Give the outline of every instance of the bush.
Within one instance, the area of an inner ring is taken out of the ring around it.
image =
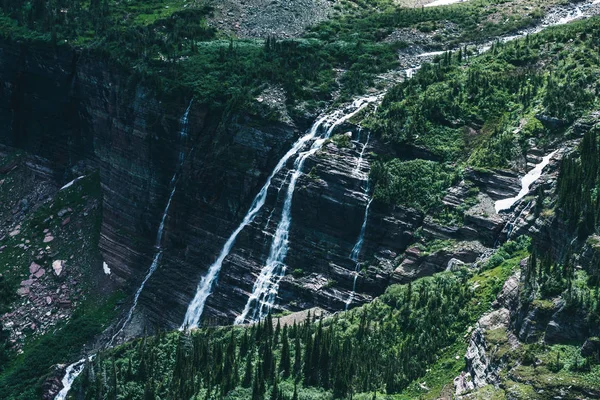
[[[387,204],[408,206],[424,212],[439,203],[447,188],[455,181],[458,176],[456,170],[436,162],[423,160],[402,161],[398,159],[394,159],[386,163],[378,162],[373,165],[370,178],[375,182],[375,198]]]

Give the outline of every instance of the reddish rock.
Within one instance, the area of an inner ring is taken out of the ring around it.
[[[40,278],[45,274],[45,270],[44,269],[40,269],[32,275],[36,276],[35,277],[39,279]]]
[[[28,287],[22,287],[18,289],[17,292],[20,296],[25,296],[29,294],[30,292],[30,288]]]
[[[63,226],[67,225],[70,221],[70,217],[68,217],[64,219],[61,224]]]
[[[27,287],[31,286],[34,281],[33,279],[27,279],[29,280],[25,280],[21,282],[21,286]]]
[[[45,301],[47,305],[53,304],[52,303],[52,298],[50,296],[46,296]]]
[[[47,234],[44,239],[43,241],[44,243],[48,243],[54,240],[54,238],[51,234]]]
[[[41,268],[42,267],[38,264],[34,262],[32,262],[29,267],[29,270],[30,274],[34,274],[40,270]]]
[[[65,308],[67,308],[71,306],[71,302],[70,300],[62,299],[59,302],[59,306]]]

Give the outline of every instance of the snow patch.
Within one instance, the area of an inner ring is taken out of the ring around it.
[[[431,7],[447,5],[458,3],[466,2],[468,0],[437,0],[424,6],[425,7]]]
[[[495,206],[496,212],[509,209],[517,202],[527,195],[529,191],[530,186],[537,180],[541,177],[543,170],[549,163],[552,157],[556,154],[558,150],[556,150],[543,158],[541,162],[538,164],[528,173],[522,178],[521,183],[522,186],[520,192],[514,197],[509,198],[496,201]]]
[[[64,190],[64,189],[68,188],[78,181],[84,178],[85,176],[85,175],[76,178],[63,186],[60,190]]]
[[[106,262],[103,262],[103,270],[106,275],[110,275],[111,274],[111,270]]]

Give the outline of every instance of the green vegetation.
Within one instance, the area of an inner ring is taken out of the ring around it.
[[[579,147],[579,151],[571,154],[562,162],[558,184],[558,205],[564,214],[564,218],[568,222],[571,229],[577,229],[579,239],[584,240],[596,230],[600,216],[600,147],[598,141],[598,127],[594,127],[586,133]],[[600,269],[594,272],[595,279],[600,282]]]
[[[377,200],[389,203],[399,203],[425,212],[431,207],[439,202],[444,192],[458,177],[455,171],[439,163],[423,160],[402,161],[398,158],[386,163],[378,162],[372,166],[371,177],[376,184],[374,195]]]
[[[72,392],[74,399],[80,392],[86,399],[137,398],[192,398],[261,399],[267,396],[274,399],[292,399],[296,390],[299,399],[345,398],[358,393],[398,393],[411,389],[412,382],[426,374],[429,367],[439,362],[437,354],[441,353],[454,357],[457,352],[446,353],[488,308],[506,279],[526,252],[527,240],[509,243],[504,249],[507,259],[500,265],[473,272],[466,269],[453,273],[446,273],[418,280],[411,284],[391,286],[381,297],[367,305],[318,322],[309,317],[303,324],[282,327],[270,317],[260,323],[246,327],[210,328],[191,332],[162,333],[154,337],[146,337],[102,353],[88,367]],[[439,373],[446,377],[459,372],[464,363],[448,359],[448,365]],[[461,346],[451,348],[459,352]]]
[[[0,376],[0,390],[5,400],[28,400],[41,397],[42,384],[45,378],[52,373],[52,366],[79,357],[83,347],[91,342],[96,335],[100,334],[107,325],[115,316],[115,304],[121,295],[114,295],[100,303],[89,302],[77,309],[70,320],[55,330],[29,343],[25,351],[9,363],[6,369]]]
[[[397,50],[407,45],[397,41],[383,41],[394,29],[416,27],[422,31],[428,31],[437,27],[440,20],[456,24],[459,35],[445,41],[448,46],[464,41],[479,40],[512,31],[530,23],[541,16],[540,7],[532,7],[526,12],[503,15],[502,22],[494,23],[489,17],[498,13],[497,5],[505,5],[505,0],[474,0],[464,5],[418,10],[398,7],[393,0],[343,2],[343,12],[331,20],[312,27],[303,38],[290,40],[240,40],[229,38],[208,25],[208,19],[212,13],[211,2],[174,0],[54,0],[46,2],[17,0],[0,4],[0,36],[15,40],[25,40],[42,45],[52,44],[56,49],[71,46],[90,56],[106,59],[132,73],[132,83],[140,82],[165,95],[193,96],[200,102],[220,111],[233,111],[249,105],[257,107],[253,99],[267,82],[285,88],[290,108],[307,100],[311,108],[322,108],[336,90],[340,91],[339,101],[343,101],[373,85],[375,75],[397,66]]]
[[[447,165],[433,170],[456,168],[461,165],[477,168],[488,168],[508,167],[511,161],[525,153],[532,138],[537,146],[544,147],[548,140],[563,133],[573,121],[596,108],[598,104],[596,96],[600,89],[596,79],[600,73],[599,41],[600,20],[594,19],[552,29],[508,43],[495,43],[485,55],[473,57],[472,50],[465,48],[439,56],[435,63],[424,65],[413,78],[398,85],[389,91],[376,115],[370,121],[371,128],[385,141],[399,149],[399,153],[408,146],[418,148],[427,153],[438,163]],[[372,173],[377,184],[376,193],[381,200],[391,204],[422,204],[429,207],[436,203],[429,200],[433,197],[440,198],[449,181],[443,179],[434,186],[438,193],[427,191],[409,202],[396,189],[397,182],[404,181],[407,167],[399,168],[403,163],[396,159],[384,160]]]
[[[13,400],[28,400],[41,397],[41,390],[44,379],[53,372],[52,366],[80,356],[83,346],[90,343],[116,316],[115,307],[122,295],[101,287],[99,275],[103,276],[98,248],[101,218],[101,195],[100,180],[98,174],[90,174],[70,187],[55,193],[52,189],[53,199],[39,204],[28,203],[29,210],[20,224],[19,233],[12,236],[8,235],[1,243],[6,246],[0,253],[0,314],[6,312],[11,305],[15,307],[31,302],[28,298],[18,303],[16,293],[20,281],[28,279],[30,262],[35,261],[45,269],[46,273],[41,279],[46,291],[64,290],[61,286],[67,284],[65,275],[78,280],[78,287],[85,295],[69,298],[70,304],[68,309],[52,309],[52,315],[56,322],[47,326],[44,333],[39,333],[41,327],[38,323],[37,331],[29,327],[23,327],[27,338],[24,342],[11,342],[8,329],[0,331],[0,391],[2,399]],[[44,186],[26,164],[27,158],[23,153],[1,159],[0,166],[15,165],[14,169],[2,175],[2,185],[0,213],[11,212],[17,202],[30,198],[26,195],[36,190],[42,191]],[[59,278],[53,275],[51,264],[54,259],[68,260],[66,269]],[[43,243],[46,228],[55,237],[50,243]],[[69,221],[58,216],[67,209]],[[47,247],[49,251],[39,258],[39,250]]]

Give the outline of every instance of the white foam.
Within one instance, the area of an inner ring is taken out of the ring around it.
[[[544,157],[540,163],[538,164],[521,179],[521,190],[516,196],[509,198],[496,201],[495,206],[496,212],[498,212],[512,208],[513,205],[526,196],[529,191],[531,185],[537,180],[541,177],[543,170],[549,163],[552,157],[556,154],[558,150],[557,150]]]

